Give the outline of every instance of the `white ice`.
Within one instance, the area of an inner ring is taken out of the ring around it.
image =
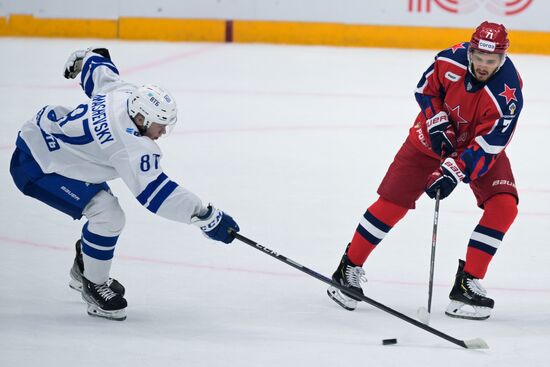
[[[68,274],[73,258],[73,246],[83,225],[18,192],[8,172],[9,162],[19,126],[45,104],[76,105],[86,98],[75,82],[62,79],[63,64],[72,50],[93,46],[107,46],[124,79],[138,84],[155,83],[170,89],[178,100],[180,121],[172,135],[160,141],[165,171],[175,180],[234,216],[242,228],[242,234],[328,277],[333,272],[365,209],[377,198],[376,189],[418,111],[413,95],[414,87],[437,51],[229,44],[171,43],[4,38],[0,40],[0,106],[2,131],[0,145],[0,366],[318,366],[549,366],[550,335],[550,179],[546,152],[550,134],[548,119],[550,56],[511,55],[524,80],[525,107],[512,142],[508,148],[521,198],[519,216],[500,247],[483,283],[497,303],[491,318],[482,322],[452,319],[443,315],[459,257],[464,256],[468,239],[481,214],[467,185],[462,185],[441,205],[431,326],[460,339],[484,338],[491,347],[487,350],[465,350],[364,303],[354,312],[345,311],[325,296],[326,285],[238,241],[228,246],[207,240],[196,228],[162,219],[143,209],[120,180],[110,183],[127,214],[127,224],[117,246],[112,274],[127,287],[128,319],[122,323],[89,317],[80,296],[68,287]],[[366,264],[366,295],[412,317],[426,304],[434,201],[422,196],[417,206],[385,239]],[[381,346],[384,338],[398,338],[398,345]]]

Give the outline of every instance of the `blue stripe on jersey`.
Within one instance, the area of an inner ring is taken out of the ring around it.
[[[420,80],[417,85],[417,88],[419,88],[423,86],[426,82],[426,75],[434,70],[435,63],[432,63],[429,67],[423,74]]]
[[[504,233],[481,225],[477,225],[474,231],[488,236],[498,240],[502,241],[504,237]]]
[[[497,249],[493,247],[482,242],[476,241],[477,240],[470,239],[468,246],[471,247],[478,249],[492,256],[494,256],[497,250]]]
[[[415,93],[415,97],[417,102],[421,108],[421,109],[423,113],[426,118],[430,118],[434,115],[436,114],[435,108],[433,107],[432,100],[433,96],[424,95],[419,93]],[[428,114],[428,109],[432,113]]]
[[[90,246],[84,241],[81,242],[82,246],[82,252],[88,256],[98,260],[109,260],[113,258],[114,254],[114,248],[106,251],[96,249]]]
[[[465,169],[464,171],[465,177],[463,180],[464,183],[468,183],[472,180],[481,176],[487,172],[489,168],[489,166],[496,157],[495,155],[486,154],[482,149],[477,146],[474,146],[467,149],[460,155],[460,159],[465,163]],[[479,169],[474,178],[472,175],[476,169],[477,168]],[[481,167],[477,166],[481,165]]]
[[[425,95],[417,92],[415,94],[415,98],[426,118],[430,117],[436,113],[432,103],[432,96]],[[417,85],[417,88],[424,86],[427,80],[426,76],[431,72],[435,71],[434,70],[435,63],[432,63],[428,69],[424,72],[420,80]],[[427,111],[429,109],[431,110],[431,114],[428,114]]]
[[[147,208],[147,210],[148,208],[151,212],[156,213],[160,207],[170,194],[176,189],[178,185],[174,182],[173,181],[169,181],[155,196],[151,201]]]
[[[68,144],[77,145],[83,145],[88,144],[94,141],[94,139],[90,131],[88,119],[83,119],[82,122],[83,127],[84,135],[75,137],[71,137],[64,134],[60,134],[52,133],[53,136],[62,141]]]
[[[82,238],[86,241],[98,246],[105,247],[111,247],[116,245],[119,236],[109,237],[103,236],[93,233],[88,230],[88,223],[86,223],[83,228],[82,233]]]
[[[119,73],[115,65],[111,61],[106,58],[99,55],[95,55],[90,57],[82,68],[81,77],[81,84],[83,88],[86,95],[91,98],[92,93],[95,87],[93,79],[93,74],[96,68],[100,66],[104,66],[108,68],[118,75]]]
[[[507,116],[499,119],[496,125],[493,129],[491,133],[484,135],[483,134],[483,138],[489,145],[499,147],[503,147],[507,145],[511,138],[515,129],[518,118],[518,116],[511,117]]]
[[[149,198],[152,194],[160,185],[166,178],[167,180],[167,175],[163,173],[161,173],[155,180],[151,181],[143,191],[136,197],[139,202],[143,205],[145,205]]]

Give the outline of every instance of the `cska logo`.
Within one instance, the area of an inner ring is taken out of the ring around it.
[[[505,82],[504,87],[504,91],[499,94],[499,96],[504,97],[506,100],[506,104],[508,104],[512,101],[516,101],[517,103],[517,99],[515,95],[516,89],[517,88],[510,88]]]

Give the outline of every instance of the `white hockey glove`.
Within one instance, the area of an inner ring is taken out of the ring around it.
[[[236,232],[240,230],[237,224],[231,216],[216,208],[209,204],[207,208],[207,212],[203,215],[193,217],[190,222],[201,229],[204,235],[213,240],[223,242],[227,244],[232,242],[234,238],[229,232],[230,228]]]
[[[89,49],[87,50],[78,50],[72,53],[69,57],[65,65],[64,72],[64,77],[67,79],[73,79],[78,76],[82,69],[82,63]]]
[[[72,53],[69,57],[65,65],[64,72],[64,77],[67,79],[73,79],[78,76],[82,69],[83,60],[89,52],[92,52],[102,56],[110,60],[110,56],[109,51],[105,48],[91,48],[91,47],[85,50],[78,50]]]

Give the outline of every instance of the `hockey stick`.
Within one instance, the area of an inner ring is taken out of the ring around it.
[[[417,314],[419,319],[425,324],[429,324],[430,320],[431,312],[431,308],[433,289],[434,268],[435,264],[435,256],[437,236],[437,231],[439,214],[440,194],[439,188],[436,193],[435,202],[435,206],[433,224],[432,240],[431,249],[430,266],[429,281],[428,298],[428,302],[427,309],[423,307],[419,307]]]
[[[428,332],[464,348],[471,349],[485,349],[489,348],[487,344],[483,339],[479,338],[468,340],[461,340],[448,335],[440,331],[422,323],[374,300],[356,292],[335,282],[323,275],[312,270],[289,258],[253,241],[229,228],[229,234],[244,243],[258,250],[323,282],[349,294],[353,294],[354,297],[405,321]]]

